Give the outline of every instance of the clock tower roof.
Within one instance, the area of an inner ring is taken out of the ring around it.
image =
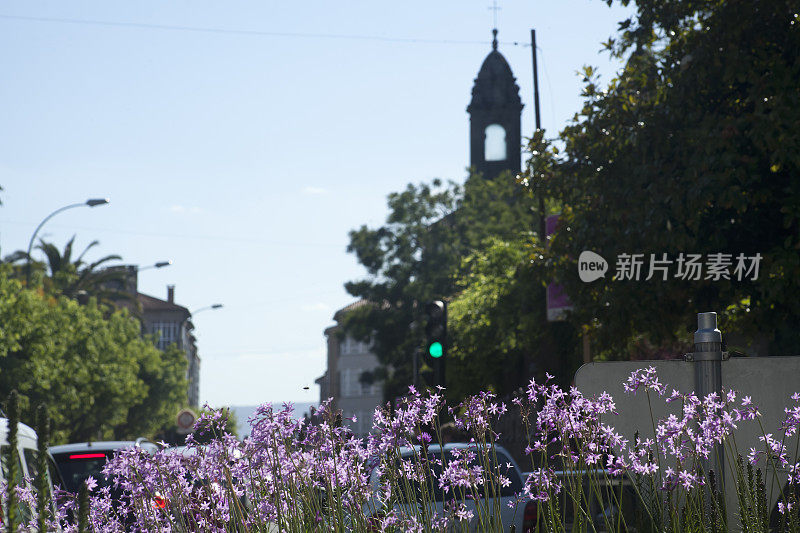
[[[521,167],[521,113],[523,106],[519,93],[519,88],[509,65],[504,56],[498,51],[497,30],[493,31],[492,49],[483,62],[474,83],[471,101],[467,108],[470,118],[470,166],[489,180],[506,170],[519,174]]]
[[[503,108],[512,108],[518,111],[523,107],[519,94],[519,88],[516,84],[516,80],[506,59],[497,49],[497,29],[493,30],[494,38],[492,44],[493,49],[486,57],[482,64],[472,90],[472,98],[467,110],[470,114],[473,110],[480,109]]]

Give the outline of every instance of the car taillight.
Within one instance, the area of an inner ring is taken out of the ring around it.
[[[167,506],[167,499],[162,496],[158,494],[156,494],[153,499],[153,504],[154,508],[159,509],[165,509]]]
[[[71,460],[90,459],[105,458],[105,453],[83,453],[81,454],[72,454],[68,457]]]
[[[538,512],[538,503],[532,500],[526,503],[524,510],[523,519],[523,533],[534,533],[537,524]]]

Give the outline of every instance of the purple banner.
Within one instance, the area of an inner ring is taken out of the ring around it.
[[[563,320],[565,312],[572,309],[572,305],[568,297],[563,288],[560,284],[551,283],[547,286],[546,297],[547,317],[548,321],[554,321]],[[546,237],[554,234],[557,229],[559,220],[559,214],[548,215],[545,220]]]

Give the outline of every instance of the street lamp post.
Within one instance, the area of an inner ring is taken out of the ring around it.
[[[82,203],[71,204],[60,208],[51,213],[44,219],[40,223],[35,230],[31,237],[27,251],[26,258],[26,286],[29,286],[30,282],[31,258],[32,246],[39,231],[47,221],[57,214],[68,209],[85,206],[93,207],[110,203],[108,198],[94,198]]]

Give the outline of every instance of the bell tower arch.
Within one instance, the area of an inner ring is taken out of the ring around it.
[[[467,110],[470,115],[470,165],[488,179],[492,179],[505,169],[519,174],[521,167],[521,113],[523,106],[519,94],[519,88],[508,63],[502,54],[498,51],[497,30],[493,29],[492,50],[484,60],[472,88],[472,98]]]

